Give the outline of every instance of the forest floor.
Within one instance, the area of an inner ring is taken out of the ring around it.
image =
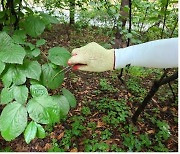
[[[126,84],[121,83],[117,76],[120,72],[120,70],[104,72],[102,73],[95,73],[76,71],[71,71],[65,74],[65,80],[62,86],[71,91],[75,96],[77,100],[77,107],[71,109],[66,120],[53,126],[44,126],[47,133],[46,139],[34,139],[30,144],[26,144],[22,135],[10,142],[6,142],[0,136],[0,143],[1,151],[29,152],[48,151],[56,152],[61,151],[81,152],[98,151],[112,151],[116,152],[127,151],[161,151],[178,152],[178,146],[178,81],[176,80],[171,84],[176,95],[176,99],[174,102],[172,93],[168,85],[162,86],[147,106],[135,125],[131,121],[131,117],[148,92],[152,85],[154,80],[160,78],[163,72],[163,69],[151,69],[135,67],[131,67],[125,70],[122,77]],[[47,31],[41,36],[48,41],[41,49],[44,53],[47,53],[48,49],[57,46],[66,47],[70,52],[73,48],[80,47],[90,42],[94,41],[103,45],[106,46],[110,39],[102,29],[95,28],[87,28],[83,29],[73,28],[66,25],[55,25],[51,31]],[[61,93],[61,91],[55,90],[51,93]],[[174,71],[173,69],[170,73]]]

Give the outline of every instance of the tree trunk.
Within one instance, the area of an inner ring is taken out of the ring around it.
[[[7,0],[6,9],[9,9],[11,14],[10,15],[10,21],[12,17],[13,19],[13,15],[15,18],[15,22],[13,23],[14,29],[17,29],[18,27],[19,22],[18,19],[17,12],[16,14],[15,10],[14,6],[15,8],[14,4],[14,0]],[[21,2],[21,1],[20,0],[20,2]]]
[[[122,0],[121,2],[120,13],[121,17],[120,15],[120,19],[122,22],[122,28],[124,28],[125,27],[128,16],[128,12],[126,12],[125,13],[124,8],[127,4],[128,7],[129,3],[129,0]]]
[[[161,39],[163,39],[164,30],[166,22],[167,13],[167,9],[169,1],[167,0],[167,2],[164,9],[165,13],[164,15],[163,26],[161,34]]]
[[[129,4],[129,0],[123,0],[121,1],[120,12],[119,11],[120,15],[119,19],[122,23],[122,25],[121,29],[124,29],[125,27],[128,15],[128,14],[129,13],[124,11],[124,7]],[[123,41],[122,40],[122,35],[120,33],[120,29],[117,25],[117,28],[115,36],[115,43],[114,48],[121,48],[122,46]]]
[[[70,12],[70,25],[76,24],[75,23],[75,0],[69,0]]]

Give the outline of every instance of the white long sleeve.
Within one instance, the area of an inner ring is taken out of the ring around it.
[[[131,64],[131,66],[138,66],[156,68],[169,68],[178,67],[178,38],[172,38],[170,39],[165,39],[153,41],[137,45],[135,45],[128,47],[120,49],[115,49],[115,67],[116,69],[125,67],[127,64]]]

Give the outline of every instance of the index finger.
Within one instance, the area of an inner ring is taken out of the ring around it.
[[[76,55],[71,57],[68,61],[68,65],[72,65],[81,64],[87,64],[87,63],[85,59],[82,54],[78,54]]]

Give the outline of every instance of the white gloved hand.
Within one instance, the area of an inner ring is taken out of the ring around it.
[[[101,72],[111,70],[115,69],[114,68],[114,49],[107,50],[98,44],[94,42],[92,42],[80,48],[77,48],[72,51],[72,57],[69,59],[68,64],[68,65],[72,65],[74,70],[78,70],[96,72]]]

